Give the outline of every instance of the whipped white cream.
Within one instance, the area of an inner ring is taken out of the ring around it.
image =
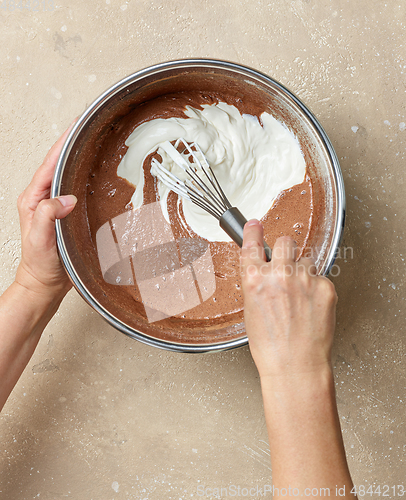
[[[241,115],[236,107],[221,102],[214,105],[206,105],[200,110],[187,106],[185,113],[189,118],[155,119],[142,124],[135,129],[126,141],[128,149],[118,167],[117,174],[137,187],[131,200],[134,209],[140,208],[143,201],[144,174],[143,165],[146,156],[157,149],[162,142],[175,140],[182,136],[187,142],[196,142],[203,151],[232,206],[236,206],[248,220],[252,218],[261,219],[268,211],[279,193],[304,181],[306,165],[298,141],[288,129],[265,111],[260,118],[261,122],[252,115]],[[198,235],[210,241],[232,241],[219,226],[218,221],[188,200],[179,200],[183,205],[183,210],[186,222]],[[183,180],[187,176],[182,169],[175,165],[168,155],[163,154],[163,166]],[[165,219],[169,222],[167,204],[168,188],[159,181],[158,186],[161,206]]]

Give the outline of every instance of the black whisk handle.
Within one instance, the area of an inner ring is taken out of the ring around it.
[[[232,207],[225,212],[219,220],[220,226],[233,240],[240,247],[242,247],[243,241],[243,230],[244,226],[247,221],[241,213],[236,207]],[[271,248],[264,242],[264,247],[266,258],[268,262],[271,260],[272,252]]]

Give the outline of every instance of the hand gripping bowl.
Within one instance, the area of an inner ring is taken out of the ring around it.
[[[128,298],[109,274],[109,268],[114,269],[114,258],[103,267],[96,250],[96,240],[103,231],[109,232],[114,222],[100,221],[101,231],[93,235],[86,221],[87,209],[86,196],[90,173],[95,166],[104,163],[98,152],[120,126],[121,120],[138,106],[164,95],[190,90],[216,92],[220,84],[234,95],[246,97],[260,103],[264,109],[287,127],[298,139],[309,173],[317,178],[318,192],[312,193],[320,211],[317,226],[312,232],[308,245],[314,250],[318,273],[326,275],[331,270],[342,237],[345,215],[345,197],[343,180],[337,156],[325,132],[317,120],[295,95],[273,79],[255,70],[229,62],[205,59],[191,59],[162,63],[137,72],[118,82],[97,99],[80,117],[70,134],[59,157],[52,186],[52,197],[74,193],[79,200],[75,210],[65,219],[56,221],[57,242],[61,259],[73,284],[83,298],[116,329],[146,344],[174,351],[195,353],[230,349],[247,344],[242,314],[196,322],[182,322],[181,316],[173,317],[168,313],[163,321],[150,321],[146,305],[135,301],[131,305]],[[159,218],[152,207],[147,220]],[[157,259],[157,254],[152,251],[147,262]],[[180,250],[189,251],[187,241]],[[202,248],[200,260],[206,257]],[[170,238],[165,245],[171,245]]]

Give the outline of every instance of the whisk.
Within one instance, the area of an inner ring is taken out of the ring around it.
[[[167,140],[158,146],[163,149],[175,163],[188,174],[188,178],[183,181],[169,171],[155,157],[151,163],[151,172],[170,189],[182,197],[189,200],[216,218],[219,222],[220,227],[241,247],[243,242],[243,229],[247,220],[236,207],[232,207],[211,168],[206,158],[198,144],[186,142],[183,138],[179,138],[173,145]],[[264,241],[264,247],[267,261],[271,261],[271,249]]]

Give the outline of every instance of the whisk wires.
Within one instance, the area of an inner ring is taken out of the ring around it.
[[[183,138],[179,138],[173,146],[169,141],[162,142],[159,147],[166,152],[171,159],[188,174],[189,178],[183,181],[169,171],[156,159],[152,159],[152,173],[170,189],[182,197],[190,200],[195,204],[219,220],[222,216],[231,206],[200,147],[195,143],[188,144]]]

